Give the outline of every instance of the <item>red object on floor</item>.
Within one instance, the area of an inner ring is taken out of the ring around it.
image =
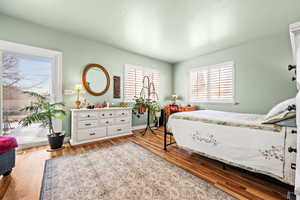
[[[0,135],[0,154],[8,152],[12,150],[17,147],[18,147],[18,145],[16,139],[12,137],[1,137]]]

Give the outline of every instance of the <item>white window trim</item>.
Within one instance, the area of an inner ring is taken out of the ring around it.
[[[63,53],[58,51],[55,51],[47,49],[21,44],[16,43],[2,40],[0,40],[0,53],[5,52],[9,52],[23,55],[27,55],[52,59],[54,61],[54,65],[52,68],[52,84],[51,93],[52,99],[50,99],[54,102],[62,102],[63,100],[62,89],[62,59]],[[54,125],[55,131],[62,131],[62,121],[60,120],[54,120]],[[3,109],[4,108],[0,107],[1,115],[0,121],[1,125],[0,136],[3,127],[2,118],[2,113]],[[1,87],[0,90],[0,95],[1,99],[0,106],[2,106],[2,89]],[[2,59],[0,59],[0,66],[2,70]],[[2,87],[2,84],[0,84],[1,86]]]
[[[124,79],[123,84],[123,92],[122,97],[124,98],[122,98],[124,103],[132,103],[136,102],[134,100],[130,101],[127,99],[125,99],[125,84],[127,81],[126,71],[126,67],[135,67],[135,68],[143,70],[145,72],[156,72],[160,73],[160,71],[159,70],[147,67],[139,66],[141,65],[128,64],[124,64],[123,69],[123,78],[124,76],[123,81]],[[156,87],[155,89],[159,97],[160,91],[159,92],[160,88],[160,87],[157,89]],[[160,80],[159,83],[160,85]]]
[[[188,99],[189,103],[193,105],[200,105],[207,104],[205,105],[214,104],[236,104],[236,95],[235,88],[236,90],[235,77],[235,65],[234,61],[227,61],[229,62],[225,62],[213,65],[206,66],[193,68],[188,72],[189,80]],[[233,82],[232,89],[232,94],[233,98],[232,101],[192,101],[191,98],[192,82],[191,75],[190,77],[191,72],[195,72],[200,70],[218,68],[226,65],[231,65],[232,67],[232,84]]]

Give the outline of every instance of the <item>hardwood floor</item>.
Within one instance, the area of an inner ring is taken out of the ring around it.
[[[287,191],[293,188],[274,180],[268,180],[258,177],[251,173],[240,170],[233,167],[228,167],[224,170],[222,164],[196,154],[179,149],[176,145],[169,146],[168,152],[163,151],[163,129],[158,129],[155,136],[149,133],[142,137],[137,131],[133,136],[111,139],[79,146],[73,147],[65,143],[65,149],[55,152],[50,153],[45,151],[48,147],[46,146],[33,148],[19,152],[17,156],[17,160],[16,167],[13,171],[12,175],[1,179],[0,182],[0,199],[7,200],[34,200],[39,199],[39,195],[43,173],[45,160],[60,156],[64,156],[97,148],[101,148],[113,145],[118,143],[130,141],[134,142],[144,147],[160,156],[178,166],[183,168],[205,180],[216,187],[230,194],[238,199],[264,200],[282,200],[286,198]]]

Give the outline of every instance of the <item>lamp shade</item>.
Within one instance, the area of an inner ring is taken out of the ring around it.
[[[82,84],[76,84],[74,89],[75,91],[79,91],[82,90]]]

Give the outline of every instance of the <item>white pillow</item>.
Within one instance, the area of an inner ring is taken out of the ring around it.
[[[278,104],[271,109],[266,116],[265,119],[266,120],[271,118],[286,111],[287,111],[288,106],[295,104],[296,104],[296,98],[291,98],[289,99],[284,101]]]

